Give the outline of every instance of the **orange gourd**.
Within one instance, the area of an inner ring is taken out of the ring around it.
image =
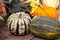
[[[6,11],[5,4],[4,3],[0,3],[0,15],[6,15]]]
[[[34,17],[35,15],[36,17],[38,13],[38,16],[48,16],[56,19],[58,17],[58,13],[57,10],[51,7],[37,7],[31,15]]]
[[[30,2],[31,9],[30,13],[33,17],[38,15],[39,16],[48,16],[56,19],[58,17],[58,13],[56,9],[51,7],[41,5],[40,0],[28,0],[26,1]]]

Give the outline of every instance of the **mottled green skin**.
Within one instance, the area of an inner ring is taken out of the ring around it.
[[[50,17],[38,16],[33,18],[30,26],[31,26],[30,29],[33,34],[35,34],[35,36],[38,36],[43,38],[50,39],[56,38],[60,36],[60,22],[58,20],[50,18]],[[50,35],[46,33],[50,33],[51,32],[55,33],[54,32],[57,34]]]

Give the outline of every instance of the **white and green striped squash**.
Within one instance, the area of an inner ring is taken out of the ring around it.
[[[7,25],[10,32],[15,35],[24,35],[29,33],[29,24],[31,23],[31,19],[29,15],[24,12],[17,12],[19,13],[14,13],[9,16],[7,20]]]
[[[43,7],[44,6],[49,6],[55,8],[57,8],[59,4],[59,0],[42,0]]]

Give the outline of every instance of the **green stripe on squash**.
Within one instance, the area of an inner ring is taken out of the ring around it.
[[[56,38],[60,36],[60,22],[58,20],[50,18],[51,17],[40,16],[36,16],[36,17],[32,19],[32,21],[30,25],[30,29],[32,33],[36,36],[41,37],[47,39],[52,39]]]

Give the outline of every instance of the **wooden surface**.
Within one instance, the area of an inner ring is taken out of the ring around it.
[[[4,22],[0,23],[0,40],[46,40],[44,39],[43,39],[36,37],[30,33],[30,34],[22,36],[15,36],[10,33],[6,24],[6,21],[2,21]],[[60,40],[60,38],[56,39],[53,40]],[[5,18],[5,20],[6,20],[6,19]]]

